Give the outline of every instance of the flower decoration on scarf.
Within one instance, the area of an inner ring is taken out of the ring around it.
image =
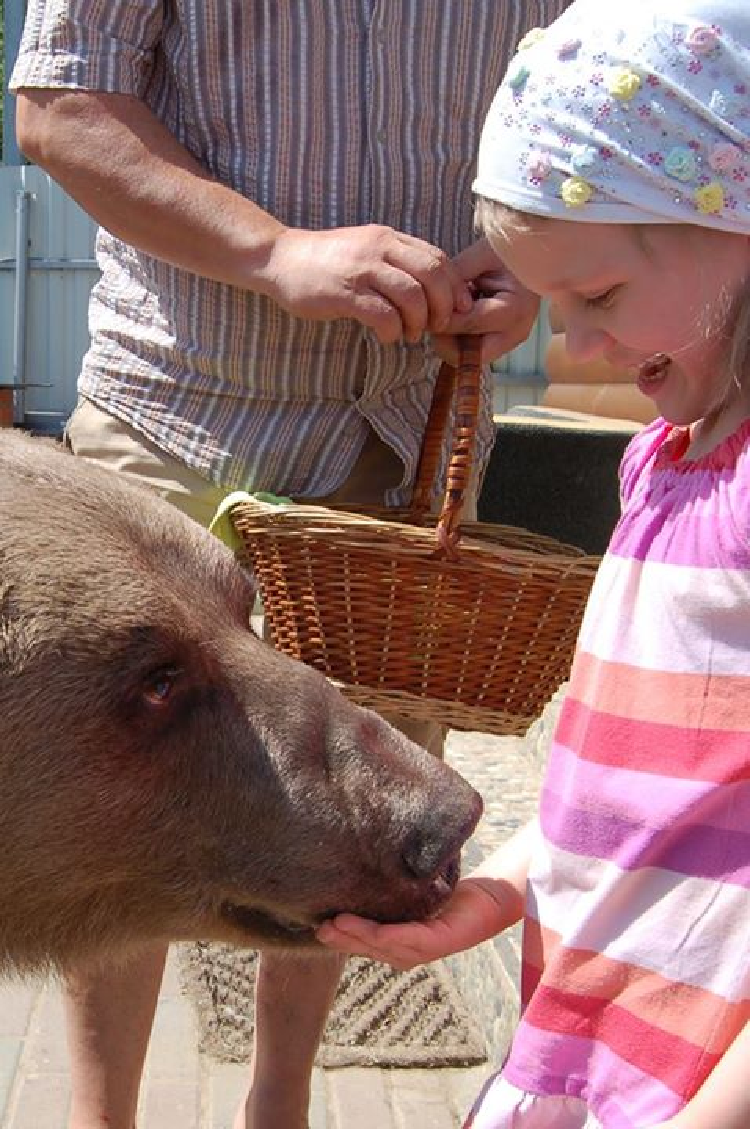
[[[521,61],[517,59],[508,74],[507,80],[510,86],[515,90],[520,90],[526,82],[531,72],[529,68]]]
[[[535,182],[541,182],[549,177],[552,167],[552,163],[549,154],[542,152],[536,152],[531,154],[527,166],[528,177]]]
[[[586,180],[581,177],[576,176],[565,179],[562,184],[560,190],[561,197],[565,204],[569,208],[579,208],[587,204],[593,194],[593,188]]]
[[[692,29],[685,40],[687,48],[696,55],[705,56],[713,54],[717,49],[719,45],[719,36],[716,28],[705,25],[700,25]]]
[[[535,27],[528,31],[522,38],[518,44],[517,51],[525,51],[533,47],[544,39],[545,33],[545,29],[539,27]]]
[[[571,165],[574,171],[579,174],[584,174],[594,166],[597,160],[598,152],[593,146],[583,146],[575,150],[572,155],[571,161]]]
[[[693,181],[697,173],[697,164],[694,152],[688,148],[679,146],[672,149],[666,156],[664,167],[667,174],[675,179],[685,182]]]
[[[610,93],[621,102],[628,102],[632,100],[640,90],[642,83],[640,76],[633,70],[628,68],[624,68],[615,72],[611,79],[609,86]]]
[[[720,183],[713,182],[696,190],[695,195],[695,205],[699,212],[707,214],[718,213],[723,209],[725,202],[724,191]]]
[[[562,60],[571,59],[576,55],[582,44],[580,38],[574,38],[565,41],[560,45],[557,51],[558,57]]]
[[[742,165],[743,157],[742,151],[735,145],[731,143],[719,143],[712,148],[708,155],[709,166],[716,172],[723,173],[731,173]]]

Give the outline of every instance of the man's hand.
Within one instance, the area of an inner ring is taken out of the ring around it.
[[[276,238],[266,269],[268,284],[262,288],[287,311],[299,317],[315,320],[353,318],[371,329],[382,343],[389,344],[402,338],[415,343],[427,332],[444,332],[457,312],[467,314],[474,305],[471,288],[457,265],[432,244],[385,226],[373,225],[317,231],[289,229]]]
[[[462,334],[481,335],[481,358],[484,363],[488,363],[509,352],[528,338],[539,311],[539,298],[524,287],[504,266],[485,239],[481,239],[460,253],[453,261],[460,275],[469,285],[476,299],[468,310],[456,309],[446,328],[434,334],[435,346],[441,358],[455,365],[458,360],[457,336]]]

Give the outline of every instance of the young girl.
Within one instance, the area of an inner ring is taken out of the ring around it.
[[[422,924],[380,925],[343,915],[319,930],[324,943],[407,967],[467,948],[524,917],[523,1014],[505,1065],[485,1086],[467,1123],[474,1129],[747,1129],[750,1125],[750,270],[750,3],[746,0],[577,0],[563,17],[520,49],[485,121],[475,185],[480,223],[500,257],[525,285],[554,302],[564,317],[569,352],[582,359],[601,354],[617,366],[630,366],[640,389],[654,400],[662,417],[632,439],[621,467],[622,514],[595,583],[549,759],[538,819],[463,881],[441,916]]]

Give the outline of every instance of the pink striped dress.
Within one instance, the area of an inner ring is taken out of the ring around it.
[[[685,434],[659,419],[633,438],[621,466],[622,514],[596,580],[582,628],[569,689],[552,744],[541,802],[540,839],[529,876],[522,977],[523,1014],[504,1069],[487,1084],[465,1126],[474,1129],[647,1129],[676,1114],[701,1085],[750,1016],[750,420],[704,459],[684,460]]]

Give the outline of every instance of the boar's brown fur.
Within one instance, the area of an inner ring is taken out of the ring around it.
[[[112,473],[73,458],[53,443],[6,431],[0,439],[0,837],[0,970],[35,969],[97,955],[124,952],[153,939],[212,938],[251,944],[314,944],[314,924],[342,908],[385,919],[430,914],[447,896],[456,878],[458,851],[479,816],[479,798],[457,774],[432,759],[370,712],[352,706],[318,674],[276,653],[248,630],[252,583],[225,547],[166,503]]]

